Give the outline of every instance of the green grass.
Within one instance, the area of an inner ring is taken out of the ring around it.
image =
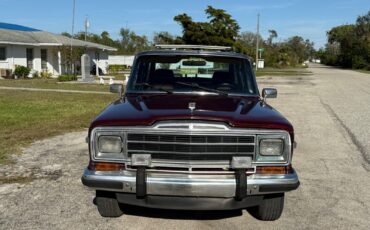
[[[107,74],[110,76],[114,76],[115,78],[115,80],[119,80],[123,81],[127,78],[125,77],[130,73],[126,73],[124,74]]]
[[[85,84],[81,83],[81,84],[65,82],[61,83],[59,82],[55,79],[20,79],[16,80],[12,79],[3,79],[5,80],[0,80],[0,86],[13,87],[35,88],[48,89],[56,89],[71,90],[94,91],[102,91],[109,92],[109,86],[107,85],[89,84]]]
[[[354,70],[357,72],[368,74],[370,74],[370,71],[368,70]]]
[[[0,90],[0,125],[1,129],[0,136],[0,164],[9,163],[9,154],[20,153],[20,148],[36,140],[41,139],[71,131],[80,130],[88,127],[92,119],[104,108],[118,96],[116,95],[107,95],[68,93],[46,92],[37,92],[14,90]]]
[[[308,72],[307,68],[266,68],[262,69],[260,69],[256,72],[256,76],[258,77],[261,76],[295,76],[310,75],[313,73],[309,71]]]

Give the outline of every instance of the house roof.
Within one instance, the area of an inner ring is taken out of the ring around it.
[[[71,42],[74,47],[83,47],[111,51],[116,51],[117,49],[112,47],[90,42],[74,39],[61,35],[39,30],[33,28],[12,24],[4,23],[0,23],[0,44],[26,45],[35,46],[71,46]]]

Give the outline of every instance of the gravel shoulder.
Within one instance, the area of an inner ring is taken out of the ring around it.
[[[267,101],[288,118],[294,124],[298,146],[294,154],[294,166],[300,175],[301,185],[298,190],[287,193],[284,213],[277,222],[260,222],[249,215],[246,211],[205,212],[169,211],[129,207],[121,218],[105,219],[100,217],[93,203],[94,192],[82,186],[80,179],[83,169],[87,164],[88,158],[87,144],[83,141],[88,131],[70,133],[35,142],[23,151],[23,154],[14,156],[16,163],[11,165],[0,165],[0,191],[0,229],[182,229],[305,229],[367,229],[370,224],[370,194],[369,165],[366,160],[369,154],[370,98],[368,94],[370,77],[356,72],[333,69],[315,65],[309,69],[315,75],[284,78],[280,77],[258,77],[260,89],[264,87],[276,87],[279,93],[278,98]]]

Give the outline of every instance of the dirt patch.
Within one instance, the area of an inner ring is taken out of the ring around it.
[[[59,141],[63,141],[64,136],[59,136],[50,139],[36,142],[32,144],[29,148],[23,149],[22,154],[12,155],[11,164],[0,166],[0,184],[19,183],[28,183],[38,179],[58,180],[64,173],[63,165],[70,165],[70,159],[68,155],[58,153],[62,148]],[[78,140],[86,135],[86,132],[68,134],[76,137]],[[64,143],[68,146],[74,143]]]

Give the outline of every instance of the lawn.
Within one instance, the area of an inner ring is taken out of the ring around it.
[[[293,76],[310,75],[313,73],[309,71],[308,72],[307,68],[266,68],[262,69],[259,69],[256,73],[256,75],[257,77],[262,76]]]
[[[5,80],[0,80],[0,86],[13,87],[35,88],[48,89],[55,89],[72,90],[93,91],[102,91],[109,92],[109,85],[87,84],[79,83],[81,84],[75,84],[68,82],[59,83],[56,79],[20,79],[16,80],[12,79],[3,79]]]
[[[115,80],[119,80],[124,81],[129,74],[129,72],[125,72],[125,73],[110,74],[107,75],[112,76],[116,77],[115,78]]]
[[[0,164],[9,163],[9,154],[20,153],[20,148],[36,140],[41,139],[71,131],[80,130],[88,128],[89,124],[94,117],[112,101],[118,96],[114,94],[108,95],[96,94],[62,93],[50,92],[35,92],[15,90],[2,90],[0,92]],[[28,81],[19,81],[19,84]]]

